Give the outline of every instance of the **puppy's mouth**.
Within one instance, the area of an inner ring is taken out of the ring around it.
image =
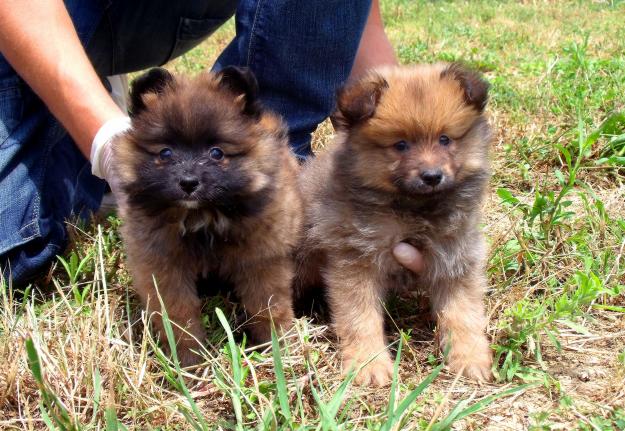
[[[428,186],[425,186],[421,187],[409,187],[406,189],[404,189],[404,191],[411,195],[422,195],[426,196],[428,195],[432,195],[441,190],[440,189],[440,188]]]
[[[227,191],[226,187],[219,186],[215,186],[211,188],[202,187],[189,193],[187,192],[179,195],[175,202],[178,207],[189,209],[197,209],[215,206]]]
[[[182,199],[178,201],[179,206],[180,206],[187,209],[197,209],[201,206],[199,201],[195,199],[189,198],[185,198],[187,199]]]
[[[453,186],[452,181],[446,180],[442,181],[435,185],[429,185],[422,181],[418,180],[409,180],[407,181],[401,181],[399,184],[399,189],[403,192],[410,195],[416,195],[425,196],[434,195],[441,192],[448,190]]]

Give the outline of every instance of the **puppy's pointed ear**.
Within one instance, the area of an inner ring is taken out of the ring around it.
[[[333,124],[335,128],[348,128],[367,120],[373,116],[382,95],[388,87],[388,82],[380,75],[376,74],[372,74],[362,79],[347,85],[340,89],[337,94],[337,109],[331,118]]]
[[[441,72],[441,78],[450,78],[459,82],[464,92],[465,102],[481,112],[485,109],[488,99],[488,93],[489,85],[478,72],[472,70],[460,63],[452,63]]]
[[[244,114],[256,117],[261,113],[261,106],[258,100],[258,94],[259,90],[257,81],[250,69],[232,66],[228,66],[217,73],[216,76],[221,86],[229,91],[234,95],[241,98]]]
[[[149,94],[156,96],[163,91],[166,86],[173,82],[173,77],[165,68],[152,68],[147,72],[134,80],[131,85],[130,96],[130,115],[135,116],[147,108],[146,107],[145,101]]]

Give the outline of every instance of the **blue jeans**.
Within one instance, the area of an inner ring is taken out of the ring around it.
[[[186,52],[211,34],[236,11],[236,36],[220,56],[214,67],[218,70],[227,65],[249,66],[258,77],[262,103],[284,116],[290,130],[290,142],[295,153],[303,159],[310,154],[310,135],[333,109],[335,91],[349,75],[370,7],[370,0],[242,0],[238,2],[229,0],[182,0],[174,2],[163,0],[64,0],[80,39],[99,76],[127,73],[162,64]],[[62,127],[27,85],[0,54],[0,265],[3,275],[18,285],[24,284],[42,271],[67,245],[66,220],[75,217],[86,218],[99,207],[106,184],[91,175],[91,167]]]

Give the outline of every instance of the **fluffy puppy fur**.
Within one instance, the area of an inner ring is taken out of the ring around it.
[[[478,227],[482,197],[489,178],[488,151],[491,135],[484,113],[488,86],[478,75],[455,63],[406,67],[381,68],[341,90],[338,96],[338,109],[333,119],[337,132],[336,144],[308,165],[301,178],[303,195],[307,201],[305,242],[298,254],[299,289],[322,282],[326,285],[333,321],[342,352],[344,370],[376,357],[360,371],[356,381],[361,384],[385,385],[392,375],[393,364],[385,347],[383,301],[388,289],[422,288],[429,296],[438,325],[438,338],[442,350],[449,346],[448,362],[451,369],[474,379],[489,380],[492,355],[484,332],[487,321],[483,307],[485,243]],[[402,240],[419,248],[424,256],[425,270],[417,276],[399,265],[392,255],[392,247]]]
[[[300,233],[302,206],[296,179],[298,166],[288,147],[286,129],[279,117],[261,108],[256,99],[257,85],[252,73],[242,69],[228,68],[217,74],[204,73],[195,78],[173,76],[163,69],[154,69],[134,82],[131,91],[132,130],[114,145],[114,153],[123,193],[120,211],[123,221],[122,232],[135,289],[148,313],[156,312],[151,324],[165,338],[154,280],[170,318],[173,322],[179,357],[184,365],[196,363],[199,358],[192,350],[197,350],[205,334],[200,318],[201,304],[195,289],[198,276],[213,274],[232,283],[251,321],[249,327],[253,340],[261,342],[270,339],[270,317],[278,328],[289,328],[293,317],[291,284],[293,276],[292,252]]]

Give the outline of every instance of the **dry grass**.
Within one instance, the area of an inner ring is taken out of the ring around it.
[[[625,32],[622,22],[625,6],[606,2],[437,2],[390,0],[382,3],[389,34],[403,62],[464,59],[484,71],[493,85],[490,111],[497,134],[493,155],[494,175],[492,192],[486,204],[484,228],[491,243],[488,331],[500,356],[497,383],[479,386],[443,371],[389,429],[439,429],[459,400],[477,401],[528,382],[529,386],[518,392],[480,405],[483,409],[451,425],[456,429],[625,429],[625,192],[623,160],[611,136],[624,133],[623,125],[604,132],[579,153],[576,146],[614,112],[625,110]],[[234,404],[241,402],[243,429],[333,429],[321,415],[324,404],[343,389],[332,331],[322,322],[301,319],[286,337],[281,359],[286,376],[287,401],[293,417],[287,421],[280,407],[280,379],[270,345],[262,351],[230,349],[226,330],[213,312],[219,306],[235,327],[237,307],[234,297],[207,297],[204,312],[210,336],[204,366],[180,372],[157,353],[157,345],[145,330],[147,317],[138,308],[129,285],[114,217],[71,229],[75,234],[74,247],[64,255],[69,271],[59,262],[49,275],[24,293],[3,284],[0,299],[0,429],[40,429],[67,411],[68,420],[56,428],[102,429],[192,429],[192,399],[208,428],[237,429]],[[440,363],[433,355],[432,323],[427,317],[427,305],[420,299],[396,298],[389,303],[389,333],[395,350],[401,333],[403,344],[396,396],[402,399]],[[339,398],[342,406],[337,415],[341,429],[379,429],[388,418],[389,389],[349,389]],[[233,34],[231,22],[210,40],[170,66],[178,71],[195,73],[211,63]],[[332,126],[324,122],[314,137],[316,149],[331,145]],[[44,380],[36,381],[37,363],[29,363],[26,340],[33,340]],[[179,378],[184,381],[190,395],[185,396]],[[577,175],[569,188],[566,183],[572,173]],[[243,374],[237,382],[234,378],[238,368]],[[242,343],[241,331],[233,330]],[[567,165],[566,151],[573,155]]]

